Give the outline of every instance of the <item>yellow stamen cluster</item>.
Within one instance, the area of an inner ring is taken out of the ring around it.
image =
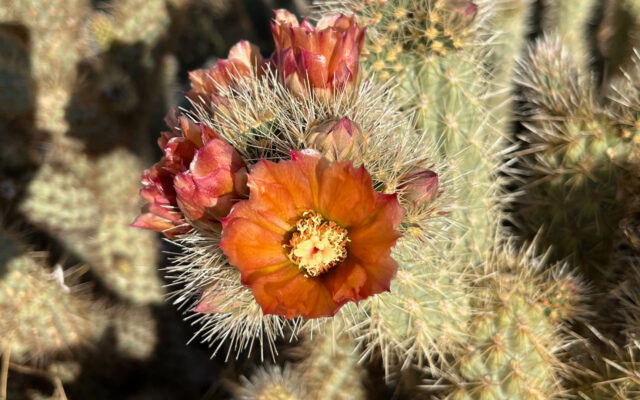
[[[288,253],[288,258],[301,269],[305,270],[305,276],[317,276],[327,271],[345,259],[347,255],[346,245],[349,241],[347,230],[332,221],[328,221],[314,211],[306,211],[296,224],[296,230],[289,241],[289,245],[285,247],[290,249]]]

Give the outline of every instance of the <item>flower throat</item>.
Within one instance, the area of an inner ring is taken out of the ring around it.
[[[346,245],[349,241],[347,230],[332,221],[328,221],[314,211],[306,211],[296,224],[296,230],[286,247],[290,249],[288,253],[288,259],[306,272],[305,276],[317,276],[326,272],[346,258],[347,254]]]

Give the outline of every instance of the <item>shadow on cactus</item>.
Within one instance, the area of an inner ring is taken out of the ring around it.
[[[515,225],[523,231],[522,237],[530,240],[542,229],[541,244],[553,247],[553,258],[557,260],[568,258],[573,264],[582,268],[591,276],[608,276],[613,255],[618,227],[625,214],[626,201],[620,201],[631,168],[632,142],[631,135],[625,135],[617,121],[610,117],[606,109],[596,103],[593,82],[588,73],[577,67],[569,54],[557,39],[550,38],[537,42],[521,62],[516,80],[523,88],[523,96],[530,106],[523,117],[526,130],[521,135],[524,150],[518,150],[515,155],[520,163],[515,181],[522,187],[515,199],[517,207]]]
[[[4,144],[0,150],[0,204],[4,210],[10,210],[19,202],[25,188],[41,158],[37,145],[44,135],[35,126],[36,98],[36,87],[32,74],[31,45],[31,37],[28,30],[24,25],[3,22],[0,26],[0,51],[3,55],[0,65],[0,135],[3,139]]]

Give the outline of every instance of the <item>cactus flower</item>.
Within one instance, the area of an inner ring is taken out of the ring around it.
[[[305,19],[299,24],[296,17],[286,10],[275,10],[276,16],[271,26],[276,48],[273,58],[279,74],[288,88],[298,95],[305,95],[306,84],[318,95],[326,97],[330,96],[334,89],[341,90],[355,86],[358,80],[360,70],[359,59],[365,39],[365,29],[358,26],[354,16],[334,15],[326,16],[320,19],[315,27]]]
[[[348,118],[344,117],[337,121],[327,121],[312,129],[308,141],[315,148],[325,155],[331,161],[336,161],[355,158],[359,152],[363,138],[358,126]]]
[[[208,224],[226,215],[234,202],[246,192],[244,178],[246,170],[240,156],[210,128],[203,125],[197,125],[185,117],[180,117],[176,122],[167,117],[167,125],[176,127],[170,132],[163,132],[157,143],[164,153],[164,158],[143,172],[141,195],[148,203],[143,207],[141,215],[133,222],[132,226],[161,232],[170,238],[189,230],[186,219],[192,222],[202,220]]]
[[[251,288],[253,295],[265,314],[275,314],[290,318],[299,316],[313,318],[333,316],[346,302],[360,300],[388,289],[397,269],[397,263],[391,256],[391,249],[400,235],[397,229],[405,213],[394,194],[382,194],[373,189],[371,176],[363,167],[355,168],[350,161],[331,163],[315,150],[292,152],[292,159],[278,162],[261,161],[253,167],[248,177],[249,199],[236,204],[229,215],[222,220],[222,236],[220,247],[228,257],[230,263],[239,269],[243,284]]]
[[[246,179],[247,170],[244,162],[236,151],[222,139],[213,139],[197,151],[188,170],[176,175],[173,182],[179,208],[191,222],[200,221],[211,223],[225,217],[229,212],[233,204],[239,199],[247,196]]]
[[[191,89],[187,96],[192,100],[198,102],[204,102],[205,105],[212,101],[218,104],[225,101],[218,96],[221,88],[226,89],[234,79],[249,75],[254,72],[258,72],[263,63],[263,59],[257,46],[247,41],[240,41],[231,48],[227,59],[218,60],[214,66],[209,69],[198,69],[189,73],[189,78],[191,82]]]

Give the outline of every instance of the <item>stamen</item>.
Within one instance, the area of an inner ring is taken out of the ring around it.
[[[288,246],[284,246],[289,249],[288,258],[301,269],[305,270],[305,276],[317,276],[326,272],[346,258],[347,254],[346,245],[349,241],[347,230],[332,221],[325,220],[321,215],[312,210],[304,213],[302,217],[296,222],[296,230],[293,234]]]

